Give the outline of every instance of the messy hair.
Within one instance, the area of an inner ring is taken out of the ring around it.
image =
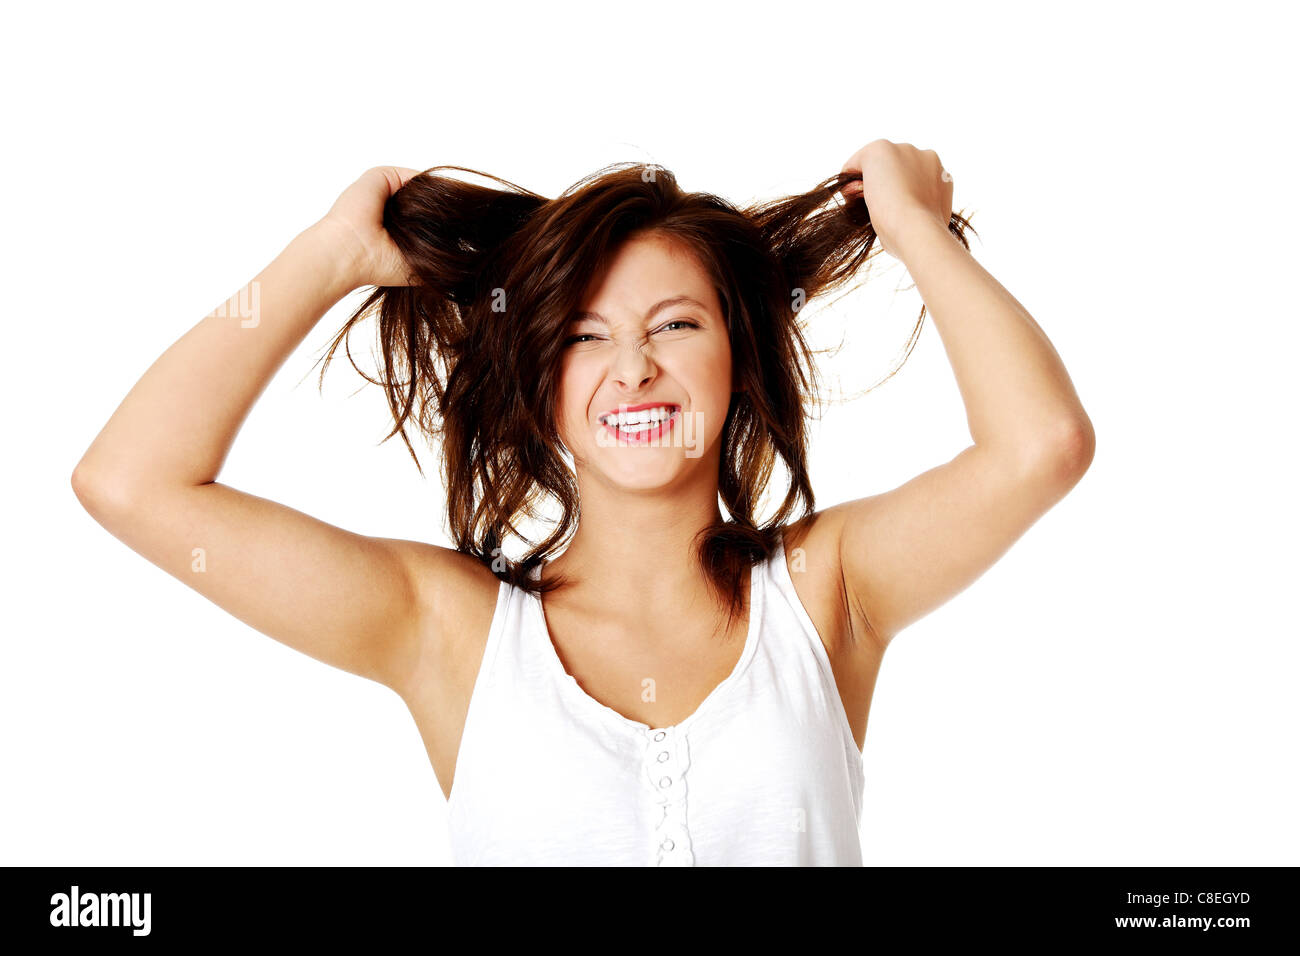
[[[356,370],[386,393],[395,424],[384,441],[399,433],[422,473],[406,429],[409,422],[429,440],[440,440],[450,533],[456,550],[474,556],[500,579],[534,592],[550,591],[566,582],[533,574],[575,530],[580,501],[576,478],[563,456],[556,405],[566,328],[583,305],[583,296],[628,239],[659,235],[692,252],[711,279],[727,322],[735,388],[722,430],[717,488],[729,516],[697,535],[694,558],[734,620],[743,608],[744,571],[773,553],[780,530],[802,505],[798,519],[813,513],[815,501],[807,469],[809,408],[818,398],[817,370],[797,314],[807,302],[842,286],[856,275],[877,244],[867,205],[844,200],[842,189],[862,176],[849,170],[828,178],[807,192],[740,208],[711,193],[683,191],[669,169],[623,162],[592,173],[552,200],[492,175],[457,166],[437,166],[412,177],[386,201],[382,225],[406,260],[411,285],[374,288],[331,342],[325,367],[340,344],[345,344],[352,327],[374,313],[383,366],[379,380]],[[779,455],[790,478],[777,511],[760,527],[754,513]],[[539,505],[548,496],[559,504],[560,518],[548,538],[534,543],[515,526],[520,517],[541,519]],[[519,561],[506,560],[502,547],[508,532],[532,547]],[[966,247],[967,219],[954,214],[948,228]],[[455,170],[488,179],[495,185],[477,185],[443,173]],[[910,341],[914,343],[926,313],[923,305]]]

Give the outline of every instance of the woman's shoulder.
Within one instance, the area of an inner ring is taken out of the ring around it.
[[[394,542],[400,545],[400,551],[412,583],[421,599],[454,601],[467,592],[476,592],[479,598],[488,592],[495,592],[500,581],[478,557],[455,549],[424,542],[412,541]]]
[[[470,650],[474,644],[481,644],[491,625],[501,587],[501,580],[474,555],[430,543],[402,541],[401,552],[419,611],[421,642],[426,653],[421,655],[427,660],[442,661]]]
[[[824,511],[811,513],[797,520],[783,525],[779,530],[779,536],[787,561],[804,560],[811,556],[819,567],[838,570],[838,532],[835,515]]]
[[[783,546],[781,556],[797,597],[812,621],[829,652],[834,654],[852,640],[852,616],[845,588],[839,553],[839,532],[836,513],[815,512],[782,527],[780,539]],[[782,570],[775,567],[774,572],[780,575]]]

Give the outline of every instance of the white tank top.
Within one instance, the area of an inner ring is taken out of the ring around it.
[[[864,783],[862,754],[855,744],[824,646],[795,591],[781,541],[769,559],[754,566],[750,576],[750,613],[746,644],[733,671],[690,716],[673,726],[652,727],[624,716],[588,695],[565,669],[551,642],[540,597],[502,580],[485,649],[471,697],[448,804],[448,822],[453,862],[458,865],[586,866],[861,866],[859,829]]]

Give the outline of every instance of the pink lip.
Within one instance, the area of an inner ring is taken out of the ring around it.
[[[617,425],[610,425],[602,423],[601,427],[614,436],[619,443],[629,445],[649,444],[672,429],[681,414],[680,406],[672,406],[673,410],[669,418],[657,424],[651,428],[636,434],[627,434],[619,430]],[[623,409],[625,411],[634,411],[649,408],[661,407],[664,403],[659,403]]]

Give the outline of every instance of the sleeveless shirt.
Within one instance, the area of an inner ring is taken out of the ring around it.
[[[780,540],[772,555],[750,570],[748,636],[736,666],[690,716],[673,726],[653,727],[626,717],[587,694],[564,668],[551,640],[540,597],[502,580],[460,743],[447,816],[453,861],[455,865],[597,866],[861,866],[860,822],[864,787],[863,758],[853,738],[825,648],[795,590]]]

